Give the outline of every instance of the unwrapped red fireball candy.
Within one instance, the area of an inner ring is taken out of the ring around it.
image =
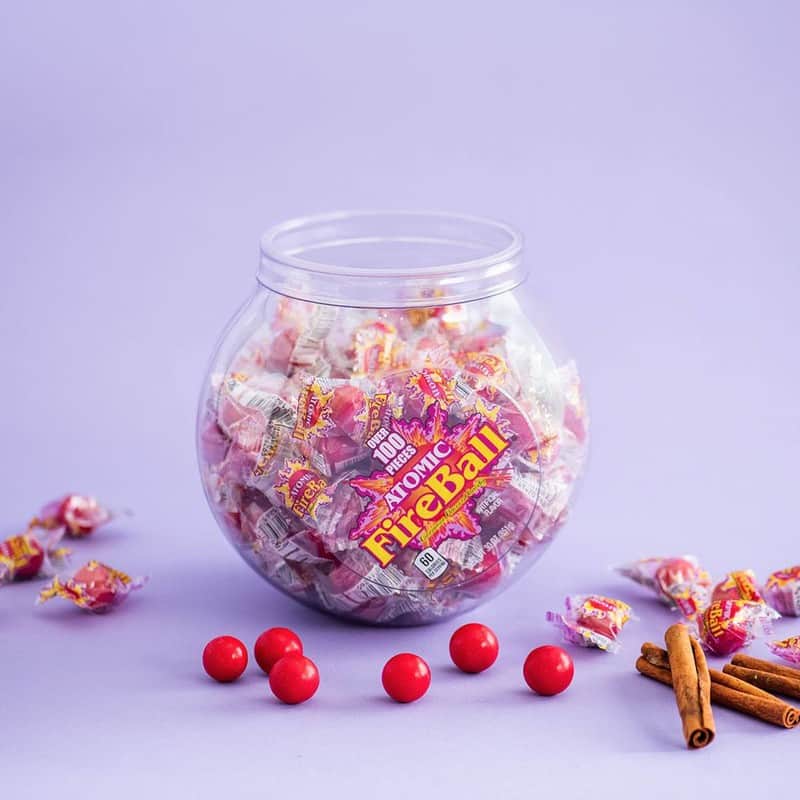
[[[533,692],[546,697],[557,695],[566,690],[572,682],[574,675],[574,664],[568,653],[561,648],[553,645],[544,645],[536,648],[529,653],[523,665],[523,676],[526,683]]]
[[[90,561],[74,573],[70,578],[64,579],[57,577],[48,585],[41,590],[37,603],[41,604],[54,597],[59,597],[69,600],[82,609],[96,613],[104,613],[124,601],[130,592],[143,586],[147,582],[145,577],[133,578],[122,572],[96,561]]]
[[[69,494],[61,498],[48,503],[31,522],[31,526],[52,529],[63,527],[68,536],[80,538],[90,535],[98,528],[109,522],[113,517],[112,512],[100,504],[94,497],[76,494]]]
[[[800,636],[792,636],[782,640],[767,642],[766,647],[775,655],[786,661],[796,665],[800,665]]]
[[[688,619],[694,619],[707,602],[711,583],[710,575],[699,566],[698,560],[693,556],[680,557],[654,557],[639,560],[616,568],[619,573],[653,590],[662,601],[679,610]]]
[[[800,616],[800,565],[773,572],[768,578],[764,586],[764,595],[767,602],[781,614],[792,616]]]
[[[762,602],[754,602],[734,599],[713,601],[696,619],[698,638],[703,647],[713,654],[721,656],[728,655],[750,644],[755,637],[771,633],[772,621],[780,615]]]
[[[630,606],[619,600],[598,595],[574,595],[566,598],[565,603],[566,609],[565,613],[547,612],[546,619],[551,622],[560,630],[565,641],[584,647],[594,647],[610,652],[616,652],[619,648],[618,637],[623,627],[631,618],[632,613]]]
[[[55,569],[63,565],[69,552],[66,548],[60,548],[56,546],[61,536],[61,531],[55,531],[41,538],[30,532],[10,537],[0,543],[0,584],[54,574]]]

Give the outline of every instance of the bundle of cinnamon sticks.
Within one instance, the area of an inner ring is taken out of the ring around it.
[[[764,691],[800,699],[800,670],[743,654],[737,654],[732,659],[730,663],[724,666],[723,672],[730,676],[743,681]]]
[[[777,697],[772,692],[800,699],[800,670],[794,669],[744,655],[738,655],[721,671],[709,668],[699,642],[691,637],[683,624],[670,626],[665,635],[666,649],[649,642],[642,645],[641,654],[636,663],[637,670],[647,677],[673,687],[687,745],[691,750],[708,746],[715,737],[715,725],[711,708],[712,703],[726,707],[784,728],[793,728],[800,724],[800,711]]]

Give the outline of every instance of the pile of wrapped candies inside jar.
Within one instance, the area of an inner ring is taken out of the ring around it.
[[[269,289],[287,273],[272,271],[269,284],[259,290],[229,329],[210,369],[198,417],[199,463],[207,497],[223,530],[249,563],[279,589],[301,601],[347,618],[378,624],[415,624],[433,621],[466,610],[500,588],[537,558],[566,519],[575,482],[584,464],[588,423],[579,376],[572,361],[556,362],[513,291],[476,290],[468,297],[446,289],[416,285],[410,298],[398,289],[396,307],[313,300],[327,285],[322,278],[280,294]]]

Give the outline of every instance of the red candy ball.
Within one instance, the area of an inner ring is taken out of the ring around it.
[[[492,630],[486,626],[478,623],[469,623],[457,629],[453,634],[450,640],[449,649],[452,661],[459,669],[467,673],[479,673],[489,668],[496,661],[499,651],[499,644],[496,636]]]
[[[248,655],[245,645],[235,637],[226,635],[215,638],[208,642],[204,649],[202,658],[203,666],[208,675],[219,682],[231,682],[240,677],[246,668],[248,661]]]
[[[263,632],[256,641],[254,647],[254,657],[258,665],[265,673],[269,674],[272,668],[279,659],[290,654],[303,655],[303,645],[298,635],[289,629],[281,627],[274,627]]]
[[[388,660],[383,669],[382,676],[382,684],[389,697],[398,702],[405,703],[416,701],[426,693],[430,685],[431,675],[428,664],[419,656],[409,653],[402,653],[394,656]]]
[[[317,667],[311,660],[302,655],[294,653],[280,658],[273,666],[269,674],[269,681],[270,689],[277,699],[286,704],[298,704],[309,700],[318,689],[320,680]]]
[[[523,669],[524,678],[529,687],[538,694],[546,696],[552,696],[564,691],[571,683],[574,673],[574,667],[572,659],[562,648],[551,645],[545,645],[532,650],[526,658]]]

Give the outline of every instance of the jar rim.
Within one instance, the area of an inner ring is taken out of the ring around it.
[[[263,285],[280,293],[305,300],[335,305],[367,305],[381,307],[429,306],[433,296],[438,304],[455,303],[508,291],[521,283],[525,276],[520,257],[524,240],[518,230],[506,223],[477,216],[437,211],[348,210],[298,217],[270,227],[261,237],[261,260],[258,278]],[[318,259],[312,255],[321,251],[326,254]]]

